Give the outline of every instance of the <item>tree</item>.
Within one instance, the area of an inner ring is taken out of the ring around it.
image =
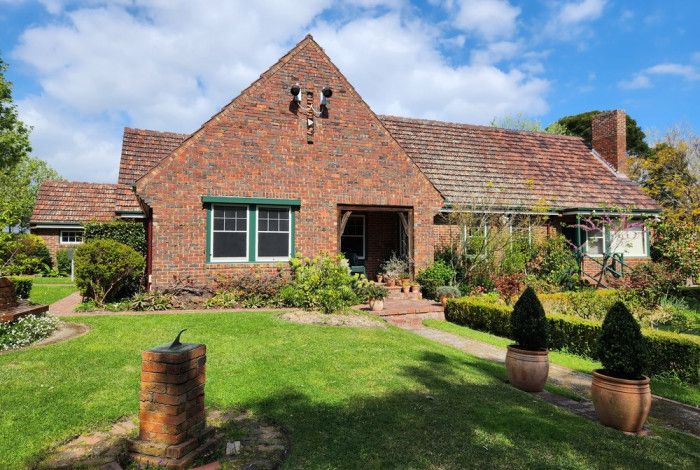
[[[30,130],[18,117],[16,105],[14,105],[12,95],[12,84],[5,78],[6,64],[0,56],[0,170],[3,170],[18,163],[24,157],[28,155],[31,150],[29,139],[29,134]]]
[[[591,124],[593,116],[602,112],[595,110],[574,115],[566,116],[561,118],[550,126],[559,125],[565,129],[569,135],[574,135],[583,138],[586,143],[590,145],[592,138]],[[643,155],[649,151],[649,147],[645,140],[646,136],[635,120],[628,115],[626,117],[626,138],[627,150],[633,155]]]
[[[60,179],[59,174],[42,160],[25,154],[13,165],[0,170],[0,227],[18,227],[22,229],[28,228],[30,218],[35,203],[38,190],[43,181],[51,179]]]
[[[548,133],[553,134],[568,135],[569,133],[568,129],[555,122],[549,126],[543,127],[539,121],[525,117],[520,113],[513,115],[507,115],[498,119],[494,118],[490,124],[493,127],[503,128],[505,129]]]

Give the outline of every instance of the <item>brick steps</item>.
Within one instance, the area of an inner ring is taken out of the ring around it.
[[[422,300],[422,292],[402,292],[402,286],[392,286],[394,287],[383,286],[388,290],[388,294],[387,299],[398,300]]]

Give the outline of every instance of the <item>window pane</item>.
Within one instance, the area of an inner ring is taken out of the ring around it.
[[[224,230],[224,219],[216,218],[214,220],[214,230]]]
[[[637,228],[632,228],[616,233],[612,244],[615,252],[622,253],[631,256],[646,256],[646,246],[644,234],[644,230],[641,226]]]
[[[280,220],[280,231],[283,232],[289,232],[289,220]]]
[[[341,240],[341,252],[349,259],[351,255],[356,255],[357,257],[364,258],[363,245],[363,239],[360,237],[343,237]]]
[[[590,255],[600,255],[604,254],[604,236],[602,230],[597,230],[595,231],[589,231],[587,234],[587,253]]]
[[[289,256],[289,233],[258,233],[258,256],[263,257],[285,257]]]
[[[213,242],[213,256],[216,258],[242,258],[246,256],[246,236],[245,232],[215,232]]]
[[[279,230],[279,221],[277,220],[269,220],[268,225],[268,230],[274,232],[280,231]]]

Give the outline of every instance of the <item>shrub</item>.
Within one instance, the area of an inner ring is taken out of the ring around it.
[[[14,275],[28,275],[48,273],[51,270],[53,263],[50,253],[43,239],[37,235],[29,234],[4,234],[0,233],[0,266],[3,274]]]
[[[9,278],[13,284],[15,295],[20,299],[28,299],[32,288],[33,283],[33,279],[28,276],[13,276]]]
[[[309,309],[319,309],[325,313],[331,313],[342,310],[358,302],[358,297],[352,288],[355,278],[351,275],[347,260],[341,255],[332,256],[325,254],[312,259],[296,256],[289,261],[292,272],[292,281],[280,290],[280,297],[284,305]]]
[[[494,279],[495,289],[502,297],[507,304],[510,305],[513,298],[522,292],[524,284],[523,283],[523,275],[519,273],[515,273],[511,274],[506,274],[498,276]]]
[[[527,287],[514,306],[511,316],[511,330],[517,345],[521,348],[529,350],[539,350],[546,349],[547,345],[547,323],[544,310],[536,294],[532,288]]]
[[[644,374],[648,375],[671,374],[686,382],[697,383],[700,379],[700,339],[696,336],[646,329],[642,330],[646,353]],[[602,322],[582,319],[577,317],[555,314],[547,314],[548,346],[550,350],[560,350],[598,360],[598,350],[597,343],[602,331]],[[513,338],[510,322],[511,309],[504,305],[473,297],[464,297],[448,301],[445,316],[448,321],[504,337]]]
[[[623,378],[637,379],[641,377],[644,366],[644,343],[640,327],[627,307],[621,302],[617,302],[611,308],[603,321],[601,334],[597,346],[597,352],[606,373]]]
[[[281,270],[271,273],[257,269],[226,278],[220,278],[217,282],[218,286],[217,291],[225,291],[230,293],[237,298],[237,303],[247,308],[267,307],[279,306],[279,295],[281,288],[289,282],[289,279],[285,272]]]
[[[625,283],[625,287],[633,289],[648,302],[656,305],[660,302],[662,298],[671,295],[678,295],[681,286],[685,285],[685,277],[681,271],[673,267],[670,263],[664,262],[650,262],[635,266],[626,278],[622,278]]]
[[[450,286],[444,285],[446,286],[441,286],[436,289],[435,293],[438,299],[442,297],[450,298],[459,297],[461,294],[460,289],[454,286]]]
[[[550,283],[558,285],[566,289],[570,289],[575,288],[577,282],[575,276],[578,271],[578,264],[572,248],[569,243],[563,235],[556,235],[558,236],[547,237],[537,249],[537,254],[533,257],[529,267],[531,272],[537,277]]]
[[[7,350],[27,346],[52,334],[58,327],[60,323],[58,319],[49,315],[27,315],[10,322],[0,323],[0,350]]]
[[[384,261],[381,266],[382,271],[388,278],[397,279],[401,278],[408,277],[409,273],[410,267],[408,260],[402,257],[397,256],[395,253],[392,253],[391,257]]]
[[[442,261],[436,261],[427,268],[419,272],[417,276],[417,280],[421,286],[423,293],[426,298],[437,299],[436,290],[438,287],[447,285],[455,281],[455,271],[449,266]]]
[[[138,222],[116,221],[108,222],[94,222],[85,224],[84,239],[86,241],[101,239],[107,239],[116,241],[131,247],[138,252],[145,256],[147,248],[146,239],[146,231],[143,223]]]
[[[59,275],[69,275],[71,272],[71,257],[69,251],[70,250],[62,249],[57,251],[56,255],[57,261],[57,267]]]
[[[175,301],[174,296],[157,291],[152,291],[154,292],[140,293],[135,295],[132,299],[129,305],[129,308],[136,311],[158,311],[167,310],[173,308]]]
[[[238,307],[239,303],[238,298],[235,292],[227,291],[218,291],[211,298],[207,300],[206,304],[205,304],[207,308],[233,308]]]
[[[144,257],[132,248],[117,241],[105,239],[99,239],[86,242],[76,249],[74,261],[75,265],[75,283],[84,298],[94,300],[99,304],[127,295],[127,290],[132,290],[142,277],[145,265]]]

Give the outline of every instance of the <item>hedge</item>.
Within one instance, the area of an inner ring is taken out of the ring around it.
[[[14,290],[17,297],[21,299],[28,299],[32,288],[33,282],[32,277],[28,276],[12,276],[8,279],[13,283]]]
[[[84,237],[85,241],[100,239],[108,239],[116,241],[131,247],[138,252],[145,256],[147,247],[146,242],[146,231],[143,223],[139,222],[115,221],[109,222],[93,222],[85,224],[84,229]]]
[[[642,329],[646,352],[644,373],[650,376],[667,373],[673,374],[685,382],[696,383],[700,382],[700,338],[695,336],[649,329]],[[499,336],[512,338],[510,323],[511,307],[472,297],[463,297],[448,300],[445,316],[448,321]],[[548,344],[550,349],[561,350],[597,360],[596,345],[601,332],[602,322],[564,315],[554,314],[547,314],[548,326]]]

